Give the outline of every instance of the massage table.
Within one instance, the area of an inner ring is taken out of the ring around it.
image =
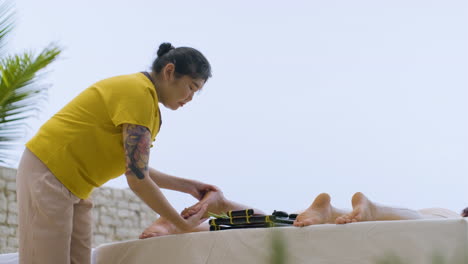
[[[418,264],[431,264],[433,258],[446,260],[445,264],[452,263],[468,263],[468,219],[438,219],[431,220],[387,221],[354,223],[343,225],[326,224],[300,228],[294,227],[259,228],[251,229],[237,229],[166,236],[139,240],[125,241],[102,245],[97,248],[94,255],[94,264],[137,263],[216,264],[275,263],[270,260],[276,254],[272,251],[274,242],[283,244],[285,248],[285,263],[290,264],[308,263],[321,264],[376,264],[385,258],[402,261],[399,263]]]
[[[318,264],[364,264],[391,263],[430,264],[434,258],[445,260],[444,264],[455,264],[468,263],[468,219],[438,219],[431,220],[387,221],[354,223],[343,225],[326,224],[300,228],[292,227],[259,228],[251,229],[238,229],[201,232],[110,243],[101,245],[93,250],[92,264],[143,264],[147,263],[156,264],[162,263],[179,264],[243,264],[250,263],[260,264],[275,263],[270,259],[278,253],[272,251],[281,243],[285,253],[285,264],[313,263]],[[12,262],[11,259],[15,254],[0,255],[0,264],[13,264],[18,262]],[[396,262],[379,262],[386,258]],[[10,262],[5,261],[4,256],[10,256]]]

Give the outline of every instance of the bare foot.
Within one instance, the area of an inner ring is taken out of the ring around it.
[[[203,204],[208,204],[207,213],[203,216],[208,218],[208,212],[217,214],[228,211],[229,209],[227,204],[226,199],[221,191],[211,191],[206,194],[201,201],[190,207],[185,209],[181,212],[182,217],[187,218],[197,213],[201,208]]]
[[[335,223],[338,224],[345,224],[355,222],[369,221],[373,221],[377,220],[376,214],[377,206],[371,202],[364,194],[358,192],[353,195],[352,200],[353,211],[351,213],[347,214],[341,216],[336,218]]]
[[[160,216],[154,223],[144,230],[142,234],[138,238],[143,239],[153,237],[163,236],[183,233],[178,230],[173,224],[164,218]]]
[[[310,207],[300,214],[299,214],[294,222],[294,226],[298,226],[299,227],[318,224],[322,224],[331,222],[332,214],[332,207],[330,203],[330,197],[327,193],[323,193],[318,195],[313,202]]]

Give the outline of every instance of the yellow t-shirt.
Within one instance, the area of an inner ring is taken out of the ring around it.
[[[94,187],[98,187],[108,181],[125,173],[126,162],[121,124],[128,123],[147,127],[151,132],[153,142],[160,128],[160,115],[157,96],[155,88],[151,81],[142,73],[136,73],[106,79],[98,82],[89,87],[76,97],[42,126],[38,132],[26,145],[49,169],[73,194],[82,199],[88,198]]]

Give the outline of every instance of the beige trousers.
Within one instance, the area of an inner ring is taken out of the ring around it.
[[[26,149],[20,162],[17,174],[18,222],[19,254],[19,264],[56,264],[65,264],[72,263],[89,264],[91,260],[92,214],[92,203],[90,199],[83,200],[72,194],[30,150]]]

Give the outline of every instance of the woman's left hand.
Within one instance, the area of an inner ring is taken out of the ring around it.
[[[217,187],[213,185],[207,184],[194,180],[190,180],[187,193],[190,194],[198,200],[202,200],[206,193],[210,191],[219,191],[221,190]]]

